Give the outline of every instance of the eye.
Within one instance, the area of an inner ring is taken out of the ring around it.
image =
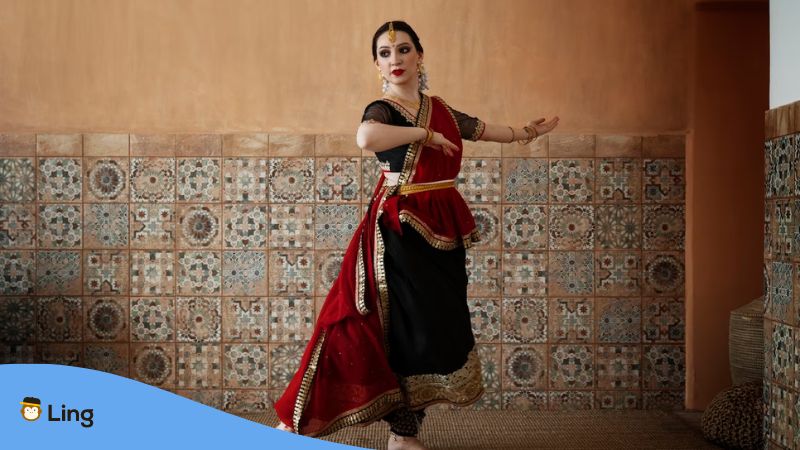
[[[410,52],[410,47],[402,47],[400,50],[401,53],[405,54]]]
[[[389,56],[390,54],[391,53],[387,50],[384,50],[380,51],[379,55],[384,58]]]

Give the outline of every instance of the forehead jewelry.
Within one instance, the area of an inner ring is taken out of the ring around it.
[[[394,43],[396,39],[396,34],[393,26],[393,22],[390,21],[389,24],[388,36],[390,43]]]

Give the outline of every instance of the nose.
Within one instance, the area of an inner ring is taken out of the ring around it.
[[[399,52],[396,51],[392,53],[391,64],[394,66],[399,65],[401,62],[401,60]]]

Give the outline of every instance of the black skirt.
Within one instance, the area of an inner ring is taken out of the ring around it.
[[[402,236],[381,226],[385,247],[384,259],[389,296],[389,364],[399,376],[427,374],[449,374],[463,367],[475,343],[471,328],[470,315],[467,303],[467,290],[468,278],[465,265],[465,251],[463,247],[446,251],[433,248],[409,224],[402,224]]]

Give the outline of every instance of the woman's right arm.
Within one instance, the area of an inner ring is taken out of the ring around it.
[[[360,148],[374,152],[379,152],[417,141],[425,139],[427,135],[427,131],[423,128],[419,127],[395,126],[373,121],[365,121],[359,126],[356,138],[357,144]]]

